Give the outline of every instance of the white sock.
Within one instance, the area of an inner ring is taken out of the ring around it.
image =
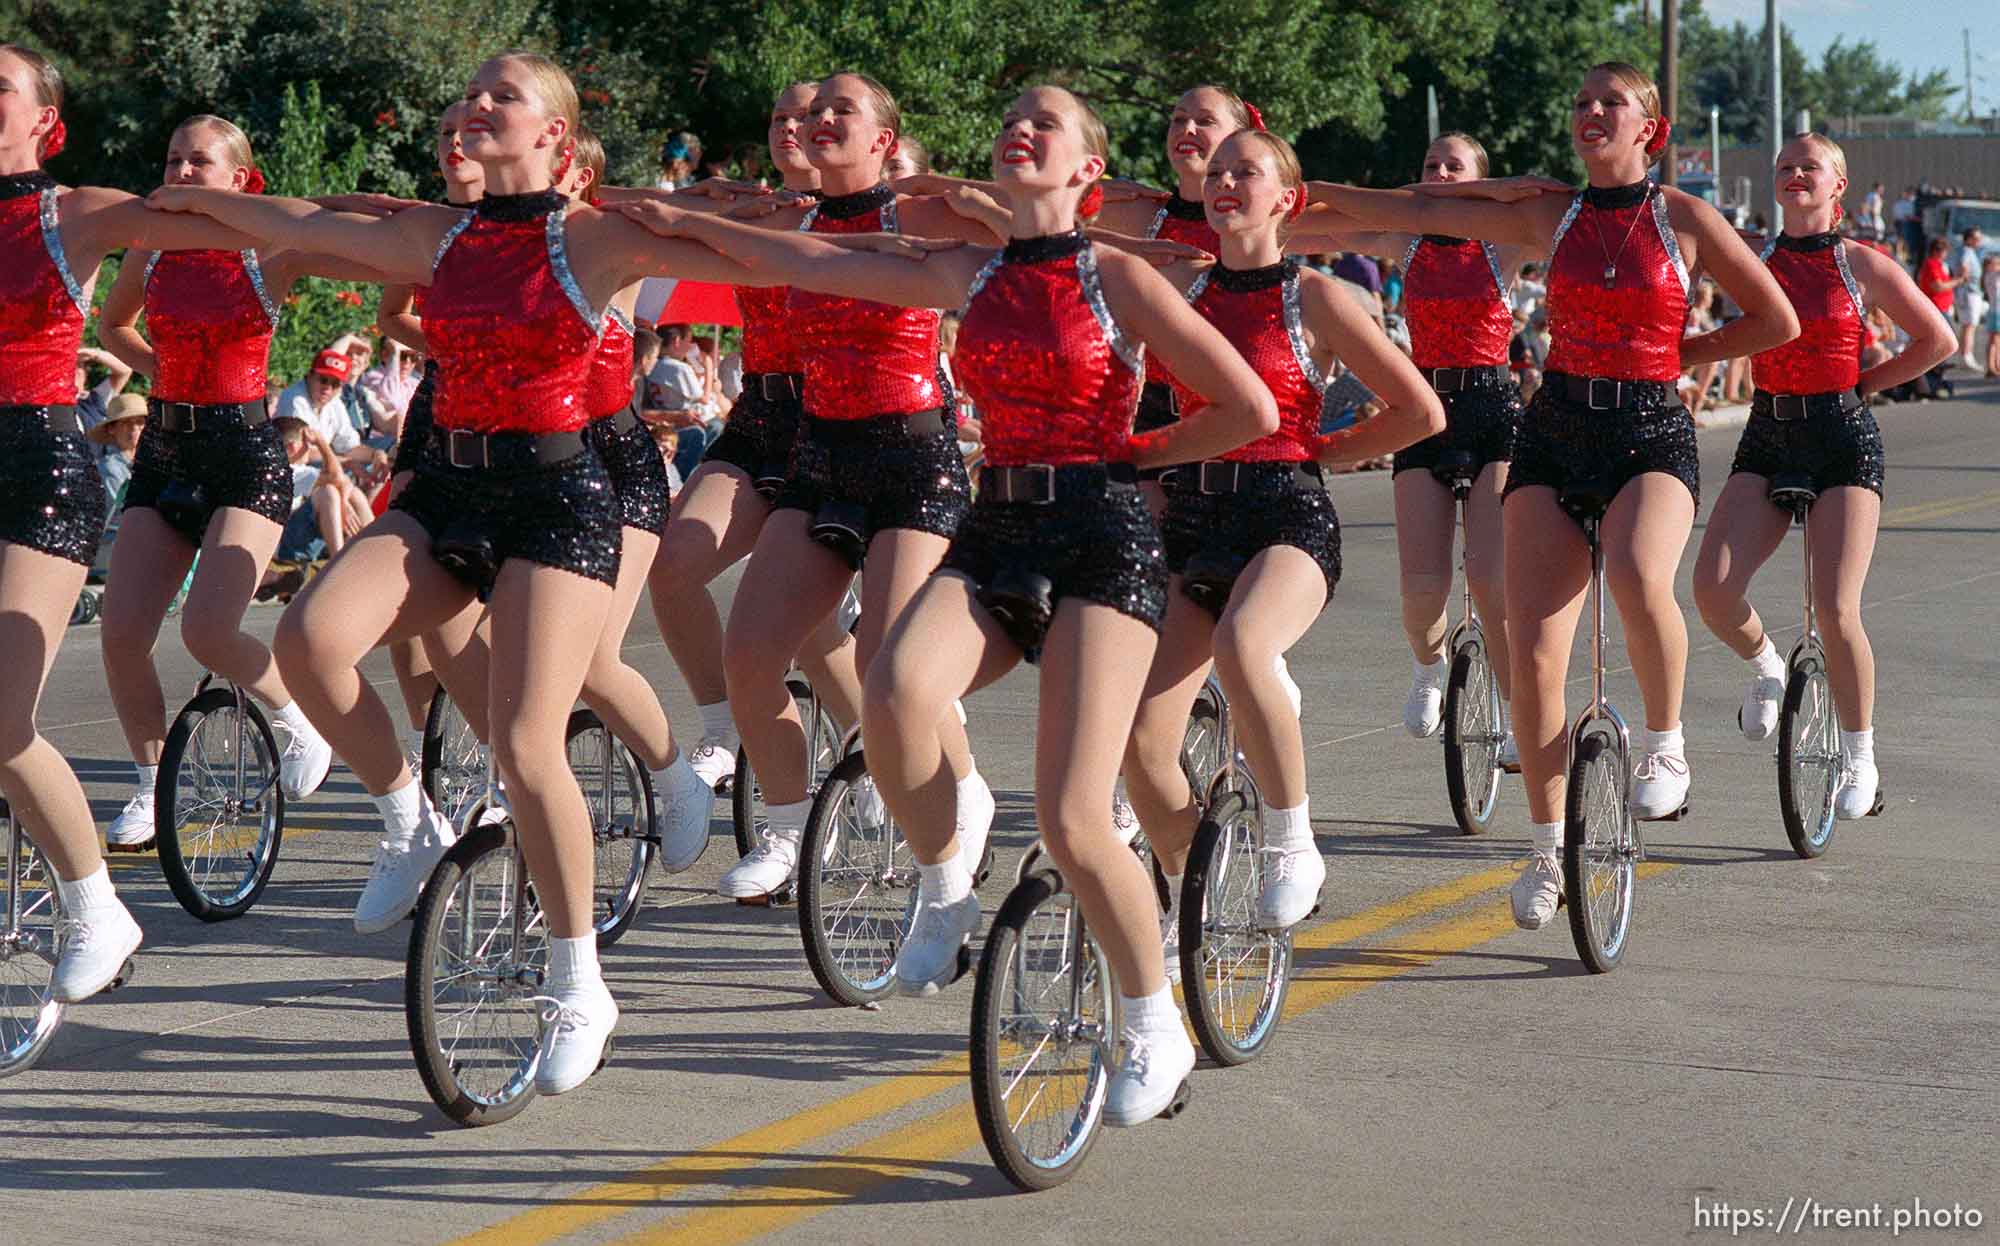
[[[1310,849],[1315,846],[1309,816],[1309,799],[1292,808],[1282,809],[1266,807],[1264,816],[1265,846],[1293,851]]]
[[[114,907],[119,904],[106,866],[101,863],[95,872],[73,881],[58,880],[58,892],[63,908],[72,915]]]
[[[1447,658],[1442,656],[1433,662],[1427,663],[1413,659],[1413,672],[1416,679],[1434,686],[1441,686],[1447,677]]]
[[[1681,724],[1677,723],[1674,727],[1663,731],[1657,731],[1642,726],[1634,735],[1640,752],[1664,754],[1669,756],[1684,757],[1685,751],[1683,732]]]
[[[954,700],[953,707],[961,727],[967,725],[968,719],[963,704],[962,700]]]
[[[1121,996],[1123,1022],[1125,1026],[1145,1032],[1178,1031],[1181,1027],[1181,1017],[1169,984],[1151,995],[1141,997]]]
[[[959,902],[971,894],[971,876],[964,862],[964,853],[962,849],[954,851],[950,858],[936,864],[918,864],[922,890],[925,897],[940,904],[951,904]]]
[[[601,980],[595,935],[588,935],[572,938],[551,937],[550,944],[548,985],[553,989],[583,985]]]
[[[974,803],[982,804],[991,802],[991,793],[984,780],[975,768],[964,777],[957,780],[955,785],[956,807],[960,814]]]
[[[1558,857],[1562,848],[1564,823],[1559,820],[1546,823],[1531,823],[1531,834],[1534,852]]]
[[[151,765],[135,763],[135,769],[137,776],[137,784],[140,791],[148,796],[153,794],[156,787],[159,768],[157,764]]]
[[[1786,664],[1778,654],[1768,634],[1763,638],[1760,650],[1748,660],[1756,677],[1784,680],[1786,674]]]
[[[285,727],[292,733],[313,733],[314,729],[294,700],[281,707],[275,707],[271,713],[272,721]]]
[[[769,828],[781,838],[786,838],[795,844],[801,839],[805,823],[810,813],[812,801],[808,799],[796,802],[780,804],[767,803],[766,810]]]
[[[1168,902],[1163,916],[1170,919],[1174,918],[1177,912],[1179,899],[1182,891],[1184,875],[1168,874],[1164,876],[1167,887]]]
[[[1842,755],[1850,763],[1865,762],[1874,764],[1874,749],[1873,728],[1859,731],[1850,731],[1844,730],[1840,731]]]
[[[712,740],[736,740],[737,733],[728,701],[724,700],[710,704],[697,705],[697,709],[702,723],[704,738]]]
[[[414,839],[418,828],[424,820],[425,804],[421,787],[413,777],[400,787],[386,794],[372,798],[382,815],[387,836],[392,842],[407,842]]]

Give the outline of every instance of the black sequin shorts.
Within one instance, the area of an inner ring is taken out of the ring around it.
[[[1544,387],[1528,406],[1505,491],[1507,495],[1528,486],[1547,486],[1559,492],[1568,484],[1596,478],[1612,497],[1635,477],[1652,471],[1672,475],[1685,485],[1699,508],[1700,478],[1696,432],[1690,413],[1681,405],[1629,410],[1593,410],[1558,400]]]
[[[418,520],[434,543],[448,534],[477,534],[491,540],[495,567],[515,558],[566,571],[613,586],[617,580],[622,539],[619,501],[603,462],[592,448],[556,463],[518,469],[451,467],[434,440],[418,461],[413,478],[391,505]]]
[[[670,486],[665,460],[646,425],[629,409],[595,422],[588,428],[593,447],[605,466],[617,497],[621,525],[659,536],[663,532],[670,506]]]
[[[801,401],[794,397],[766,398],[759,389],[746,389],[736,401],[720,435],[706,447],[701,462],[720,462],[736,467],[753,481],[776,480],[789,475],[791,457],[803,413]],[[773,501],[776,492],[775,487],[766,497]]]
[[[427,360],[423,375],[406,411],[393,458],[392,475],[416,470],[432,440],[435,388],[437,371],[435,362]]]
[[[270,421],[251,427],[216,427],[177,432],[163,430],[156,415],[148,417],[138,448],[125,502],[126,509],[156,508],[177,533],[197,547],[202,543],[210,517],[219,509],[235,508],[249,511],[284,526],[292,510],[292,472],[278,428]],[[200,506],[160,506],[161,494],[176,480],[199,491]]]
[[[1150,432],[1176,423],[1179,418],[1176,400],[1171,387],[1164,382],[1150,381],[1143,384],[1139,403],[1134,417],[1133,434]],[[1140,479],[1157,482],[1170,467],[1155,467],[1140,469]]]
[[[1328,598],[1334,593],[1342,571],[1340,526],[1332,499],[1323,487],[1305,487],[1287,478],[1241,492],[1204,494],[1179,483],[1193,472],[1182,471],[1167,480],[1167,505],[1162,524],[1168,570],[1177,575],[1184,572],[1190,560],[1200,554],[1222,554],[1244,566],[1266,548],[1283,545],[1296,547],[1312,558],[1323,574]],[[1270,464],[1272,471],[1283,469],[1288,477],[1292,464]]]
[[[949,422],[942,433],[911,435],[897,416],[847,421],[818,420],[809,416],[802,422],[793,450],[789,474],[773,506],[816,513],[829,504],[849,504],[865,511],[864,542],[883,530],[902,529],[952,537],[971,507],[970,486],[954,428]]]
[[[1513,460],[1523,412],[1518,385],[1508,384],[1447,392],[1439,395],[1446,415],[1447,430],[1394,453],[1392,475],[1413,469],[1434,469],[1448,451],[1461,450],[1471,453],[1479,470],[1493,462],[1507,462]]]
[[[108,496],[85,437],[72,429],[56,432],[35,415],[0,416],[0,462],[5,462],[9,487],[0,499],[0,540],[88,566],[93,564],[103,532],[108,508]]]
[[[1166,609],[1168,572],[1160,533],[1136,488],[1112,486],[1099,495],[1065,499],[1053,504],[996,501],[981,497],[960,526],[939,570],[961,573],[983,590],[1003,568],[1045,575],[1052,583],[1051,603],[1068,598],[1107,606],[1159,630]]]
[[[1818,415],[1799,420],[1779,421],[1771,414],[1769,398],[1759,394],[1739,442],[1730,472],[1755,474],[1769,479],[1785,472],[1806,472],[1819,492],[1842,486],[1862,487],[1882,494],[1885,474],[1884,452],[1877,420],[1865,404],[1841,415]]]

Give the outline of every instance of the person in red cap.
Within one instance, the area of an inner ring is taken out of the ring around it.
[[[318,353],[306,377],[285,389],[279,397],[276,416],[299,419],[322,436],[344,461],[355,463],[382,457],[379,452],[364,445],[341,400],[341,389],[351,377],[353,369],[351,357],[342,351],[329,348]]]

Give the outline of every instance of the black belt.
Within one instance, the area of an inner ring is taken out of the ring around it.
[[[1842,416],[1864,405],[1864,401],[1856,388],[1805,395],[1774,394],[1760,389],[1753,391],[1753,414],[1767,411],[1773,419],[1782,422],[1793,422],[1821,416]]]
[[[795,401],[803,397],[804,379],[802,374],[767,372],[747,374],[743,377],[743,391],[757,393],[768,402]]]
[[[211,427],[238,429],[260,426],[270,418],[264,401],[222,404],[201,404],[165,401],[149,397],[147,401],[149,412],[157,418],[159,429],[169,432],[194,432]]]
[[[1136,487],[1138,472],[1130,462],[1104,464],[991,466],[982,467],[980,475],[980,495],[982,499],[1008,503],[1051,504],[1059,500],[1099,496],[1115,488],[1129,489]]]
[[[947,432],[956,432],[956,421],[949,418],[943,408],[910,414],[886,414],[851,420],[834,420],[808,415],[805,433],[813,442],[826,445],[835,445],[872,438],[873,431],[890,421],[912,438],[931,437]]]
[[[456,468],[520,468],[549,465],[573,459],[586,448],[582,432],[564,432],[542,435],[517,432],[480,433],[474,431],[448,429],[438,426],[433,428],[432,438],[449,466]]]
[[[1478,367],[1445,367],[1420,369],[1435,392],[1444,393],[1475,389],[1496,388],[1508,382],[1511,378],[1509,370],[1502,366],[1490,365]]]
[[[44,423],[51,432],[60,433],[74,432],[80,434],[84,432],[74,404],[14,405],[0,406],[0,417],[11,418],[19,417],[34,418]]]
[[[1236,493],[1289,487],[1304,488],[1320,487],[1324,481],[1320,465],[1314,461],[1286,462],[1244,462],[1228,460],[1207,460],[1198,463],[1184,464],[1172,468],[1163,478],[1174,489],[1189,493],[1212,494]]]
[[[604,418],[610,422],[611,430],[618,435],[627,435],[645,426],[645,422],[638,412],[636,403],[629,403],[624,407]]]
[[[1578,376],[1565,373],[1550,373],[1545,377],[1544,386],[1570,403],[1594,410],[1617,410],[1665,406],[1675,393],[1672,383],[1667,382]]]

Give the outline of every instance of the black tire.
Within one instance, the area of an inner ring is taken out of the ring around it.
[[[20,906],[16,923],[10,929],[6,924],[7,914],[0,910],[0,939],[6,940],[7,954],[0,958],[0,1079],[24,1071],[36,1064],[58,1030],[66,1007],[54,999],[52,985],[55,961],[59,954],[60,899],[47,863],[28,838],[4,801],[0,801],[0,871],[16,871],[20,880]],[[0,873],[0,897],[5,895],[6,875]]]
[[[433,695],[426,716],[420,763],[420,783],[432,804],[454,828],[461,826],[467,805],[485,795],[487,775],[486,749],[442,686]]]
[[[593,926],[599,948],[611,946],[630,928],[643,903],[647,872],[657,850],[654,796],[649,771],[627,745],[615,737],[592,710],[573,710],[566,728],[566,755],[590,813],[593,841]]]
[[[1225,793],[1201,820],[1191,848],[1178,913],[1182,989],[1189,1020],[1202,1047],[1217,1064],[1230,1068],[1254,1060],[1267,1048],[1277,1029],[1289,988],[1293,949],[1291,930],[1275,933],[1259,928],[1255,914],[1260,890],[1259,857],[1260,836],[1256,811],[1241,791]]]
[[[284,797],[279,777],[279,750],[262,710],[245,695],[239,721],[237,692],[227,685],[206,688],[191,699],[176,717],[166,739],[156,781],[155,801],[157,850],[162,873],[175,898],[190,915],[209,923],[239,917],[253,906],[270,880],[283,840]],[[240,752],[244,774],[240,791],[236,779],[236,763]]]
[[[1578,745],[1568,778],[1563,861],[1564,886],[1573,939],[1581,960],[1595,974],[1614,969],[1628,946],[1636,876],[1636,834],[1629,805],[1625,801],[1624,761],[1606,734],[1592,732]]]
[[[840,758],[840,733],[803,678],[794,676],[787,679],[787,687],[809,732],[808,793],[816,791],[825,776]],[[729,785],[732,821],[739,861],[755,847],[766,824],[761,798],[748,755],[739,747],[736,758],[736,769]]]
[[[982,1137],[995,1164],[1013,1185],[1027,1191],[1045,1190],[1068,1180],[1082,1165],[1102,1128],[1104,1099],[1113,1073],[1111,1054],[1118,1028],[1117,1005],[1110,969],[1094,939],[1087,935],[1071,945],[1069,917],[1075,902],[1052,869],[1031,872],[1009,895],[995,919],[979,962],[971,1016],[970,1063],[973,1102]],[[1066,1006],[1069,991],[1055,986],[1082,965],[1086,1013],[1078,1019],[1084,1032],[1059,1043],[1030,1005],[1059,995]],[[1026,1068],[1014,1072],[1009,1062],[1034,1053],[1047,1053],[1060,1074],[1033,1079]],[[1045,1102],[1053,1107],[1047,1132],[1034,1130],[1027,1111]],[[1049,973],[1051,987],[1040,991],[1021,987],[1022,974]],[[1078,957],[1063,950],[1073,945],[1084,954]],[[1051,1083],[1059,1088],[1052,1094],[1041,1093]]]
[[[1183,772],[1198,803],[1205,802],[1225,759],[1222,754],[1225,745],[1221,723],[1221,708],[1214,700],[1206,683],[1191,707],[1187,726],[1184,731],[1180,757]]]
[[[858,749],[838,763],[818,788],[801,840],[797,888],[799,924],[807,962],[820,986],[838,1003],[856,1007],[879,1000],[895,991],[893,963],[914,918],[918,888],[917,864],[892,818],[871,827],[858,816],[856,785],[867,773],[864,753]]]
[[[1498,701],[1492,666],[1481,639],[1469,635],[1454,652],[1443,705],[1445,774],[1453,816],[1464,835],[1480,835],[1490,828],[1496,815],[1501,775],[1499,752],[1503,734],[1496,713]]]
[[[498,1123],[516,1116],[535,1096],[533,1071],[540,1033],[539,1007],[527,1000],[541,991],[547,964],[547,928],[530,888],[520,876],[510,822],[476,826],[449,849],[429,879],[417,905],[405,973],[405,1009],[408,1034],[421,1079],[433,1102],[454,1122],[473,1127]],[[511,905],[521,905],[523,938],[515,947]],[[438,984],[441,959],[448,984],[441,1014]],[[471,959],[456,955],[459,946],[478,949]],[[440,1033],[441,1024],[454,1026],[451,1036]]]
[[[1791,665],[1778,723],[1778,798],[1786,834],[1797,855],[1806,859],[1819,858],[1829,849],[1836,829],[1836,797],[1842,761],[1837,714],[1823,662],[1814,654],[1801,654]]]

